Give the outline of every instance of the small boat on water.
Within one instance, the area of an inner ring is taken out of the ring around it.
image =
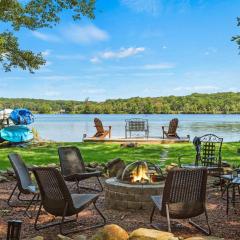
[[[16,126],[18,125],[14,126],[15,125],[4,128],[0,130],[0,138],[6,141],[12,142],[16,143],[27,142],[33,139],[33,133],[30,129],[25,126],[20,126],[22,125]]]

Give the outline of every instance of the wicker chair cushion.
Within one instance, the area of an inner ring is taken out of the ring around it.
[[[85,208],[93,202],[94,202],[98,199],[99,195],[97,194],[71,194],[71,195],[73,202],[74,208],[79,209],[77,210],[83,209]]]
[[[170,217],[176,219],[185,219],[194,217],[199,215],[203,213],[202,208],[203,210],[203,205],[201,202],[195,201],[194,201],[186,203],[186,202],[173,203],[169,204],[169,209]],[[151,196],[152,199],[155,204],[161,213],[161,215],[166,217],[166,211],[163,210],[166,209],[162,207],[162,196]]]
[[[36,191],[36,187],[33,183],[30,176],[28,169],[22,159],[20,155],[16,153],[11,153],[13,154],[9,154],[8,157],[10,161],[16,176],[17,181],[18,185],[19,191],[25,194],[31,193],[35,193]]]

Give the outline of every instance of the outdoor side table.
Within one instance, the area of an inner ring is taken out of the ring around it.
[[[224,193],[227,191],[227,188],[229,184],[233,179],[234,178],[232,174],[223,174],[225,175],[221,175],[220,178],[222,180],[223,180],[227,182],[223,190],[222,189],[222,194],[221,195],[222,199],[227,200],[223,198]]]
[[[229,208],[229,189],[232,188],[232,201],[231,201],[233,204],[234,210],[235,208],[235,203],[237,203],[236,198],[236,187],[238,188],[239,194],[240,192],[239,188],[240,186],[240,177],[233,177],[232,181],[231,179],[226,189],[227,191],[227,204],[226,213],[228,216]]]

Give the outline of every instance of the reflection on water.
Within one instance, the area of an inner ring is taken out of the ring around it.
[[[150,137],[162,136],[162,130],[161,126],[167,126],[170,120],[176,116],[179,120],[179,127],[178,132],[180,136],[185,136],[190,135],[192,140],[194,136],[200,136],[210,132],[224,138],[224,141],[239,141],[240,139],[239,133],[240,133],[240,114],[232,115],[225,115],[181,114],[176,115],[166,114],[140,115],[128,114],[113,114],[109,115],[81,114],[68,115],[63,114],[53,115],[37,114],[35,117],[35,122],[32,126],[37,129],[42,138],[57,141],[67,141],[71,142],[76,141],[81,141],[84,133],[90,136],[94,135],[95,130],[93,121],[94,117],[99,117],[103,122],[104,126],[112,126],[112,137],[123,137],[125,133],[125,119],[134,118],[144,118],[149,120],[150,132]]]

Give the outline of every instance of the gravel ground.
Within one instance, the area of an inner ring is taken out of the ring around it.
[[[215,236],[222,237],[229,240],[240,240],[240,212],[239,205],[236,205],[236,211],[231,207],[228,218],[226,215],[226,201],[222,199],[218,189],[209,187],[207,196],[208,200],[207,208],[208,208],[209,221],[212,229],[212,234]],[[7,221],[13,219],[23,220],[22,233],[22,238],[27,239],[39,235],[46,237],[47,240],[56,239],[56,236],[59,232],[59,227],[54,227],[39,231],[35,231],[33,226],[34,222],[34,218],[30,219],[23,214],[24,207],[11,208],[8,206],[6,201],[10,193],[14,186],[15,182],[0,183],[0,239],[5,239],[6,233]],[[125,211],[107,210],[104,206],[104,193],[101,193],[97,204],[107,218],[107,222],[117,224],[130,232],[135,229],[141,227],[150,227],[149,224],[150,211],[145,210],[133,211]],[[176,224],[172,232],[177,236],[187,237],[191,236],[202,235],[195,228],[188,224],[186,220],[180,220],[181,225]],[[79,216],[79,224],[91,225],[98,220],[96,212],[90,207],[82,212]],[[167,230],[166,225],[166,219],[156,214],[155,220],[162,225],[162,230]],[[40,219],[41,222],[51,221],[55,218],[43,212]],[[81,232],[88,237],[92,235],[98,230],[94,229],[94,230]],[[195,220],[200,223],[205,224],[204,217],[201,217]],[[93,185],[93,180],[87,180],[84,185]],[[74,227],[73,224],[68,227]]]

